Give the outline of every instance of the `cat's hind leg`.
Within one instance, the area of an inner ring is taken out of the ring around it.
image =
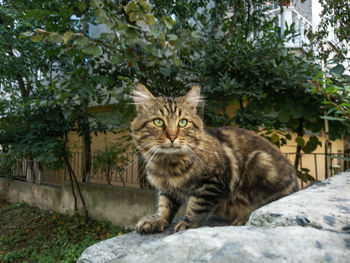
[[[216,214],[222,218],[230,222],[232,222],[232,225],[239,226],[243,225],[247,222],[249,218],[251,213],[254,209],[249,203],[244,201],[244,199],[240,199],[238,198],[235,200],[228,200],[224,202],[219,206],[217,208],[215,212],[215,214]]]

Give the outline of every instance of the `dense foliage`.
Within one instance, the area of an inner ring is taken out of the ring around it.
[[[0,103],[0,143],[3,147],[0,163],[8,164],[8,155],[45,162],[63,163],[69,154],[66,148],[69,131],[76,131],[83,139],[84,163],[84,180],[88,180],[91,167],[91,133],[104,132],[125,126],[134,113],[129,97],[133,84],[137,81],[143,82],[156,94],[175,96],[183,94],[195,83],[201,84],[206,103],[204,110],[204,121],[209,127],[236,124],[249,129],[260,131],[275,144],[281,145],[291,138],[290,132],[297,132],[298,151],[312,152],[320,143],[315,135],[307,142],[302,138],[306,131],[318,132],[323,128],[324,94],[315,91],[315,81],[310,84],[321,69],[315,62],[315,55],[302,51],[296,56],[284,47],[285,40],[293,36],[294,28],[287,28],[281,37],[274,25],[274,18],[267,15],[264,0],[239,0],[211,1],[207,0],[183,1],[136,0],[132,1],[92,0],[64,1],[60,0],[14,1],[3,0],[0,4],[0,51],[3,56],[0,65],[1,98]],[[330,125],[330,139],[336,139],[347,133],[348,123],[339,119],[338,110],[330,109],[327,118],[334,118]],[[88,112],[90,105],[114,103],[119,117],[112,121]],[[334,88],[340,82],[334,82],[332,93],[327,91],[325,96],[338,96],[340,105],[348,91]],[[238,109],[234,116],[227,114],[226,108],[233,103]],[[344,26],[339,33],[347,32]]]
[[[325,118],[332,121],[350,121],[350,103],[349,99],[350,87],[350,52],[349,48],[350,44],[350,1],[341,1],[319,0],[323,10],[321,14],[321,21],[316,32],[309,32],[309,36],[317,48],[317,55],[323,62],[325,66],[324,74],[316,75],[314,92],[322,95],[325,99],[325,103],[330,109]]]

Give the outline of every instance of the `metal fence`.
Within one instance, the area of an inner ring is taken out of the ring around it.
[[[85,181],[86,183],[106,184],[133,187],[139,188],[144,186],[144,173],[142,170],[142,162],[140,162],[137,154],[132,152],[120,153],[107,153],[97,152],[91,154],[91,170]],[[5,177],[9,176],[14,179],[24,181],[40,184],[59,186],[65,181],[70,180],[68,167],[65,164],[63,167],[54,169],[43,163],[33,160],[18,160],[10,172],[10,174],[2,174],[0,170],[0,176]],[[79,182],[83,182],[83,153],[79,152],[72,152],[69,160],[70,164]]]
[[[0,174],[0,176],[6,177],[9,176],[14,179],[24,181],[30,182],[38,184],[47,184],[49,185],[60,186],[63,180],[62,173],[63,169],[59,169],[57,170],[51,169],[43,164],[34,160],[27,160],[17,160],[15,166],[11,169],[10,174]]]
[[[304,153],[300,153],[300,159],[298,167],[298,172],[300,177],[300,174],[304,175],[304,178],[308,177],[310,179],[317,181],[321,181],[333,176],[337,173],[350,169],[350,153],[342,153],[337,153],[328,154],[322,153],[312,153],[308,154]],[[285,155],[293,165],[297,155],[296,153],[285,153]],[[299,178],[299,182],[301,189],[313,183],[313,181],[305,182]]]
[[[96,152],[91,155],[91,170],[85,181],[86,183],[105,184],[131,187],[144,188],[149,186],[145,179],[144,164],[139,157],[137,153],[132,152],[122,153],[112,153]],[[301,153],[298,170],[301,177],[313,179],[317,181],[326,179],[339,172],[350,169],[350,153],[335,153],[327,155],[323,153],[313,153],[309,154]],[[41,184],[60,186],[64,181],[69,180],[69,176],[67,166],[57,170],[50,169],[46,166],[38,162],[31,160],[20,160],[12,170],[12,177],[15,179]],[[83,154],[80,152],[71,153],[70,164],[79,182],[83,182]],[[294,164],[297,153],[284,153],[293,165]],[[305,182],[299,178],[299,184],[302,189],[313,182]]]
[[[122,186],[137,187],[139,188],[142,183],[143,173],[139,158],[137,153],[133,152],[118,153],[112,152],[96,152],[91,154],[91,169],[89,174],[86,179],[87,182],[92,183],[116,185]],[[83,181],[83,153],[77,152],[71,155],[70,161],[73,169],[79,181]],[[68,169],[65,173],[64,178],[68,181]]]

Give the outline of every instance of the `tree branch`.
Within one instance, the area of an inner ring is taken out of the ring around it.
[[[317,87],[317,91],[326,99],[336,108],[342,112],[343,112],[343,113],[350,121],[350,113],[348,112],[342,107],[336,103],[331,99],[329,95],[322,91],[322,90],[319,83],[315,83]]]

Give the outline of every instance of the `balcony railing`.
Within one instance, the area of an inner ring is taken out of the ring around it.
[[[306,32],[313,29],[312,24],[305,18],[292,6],[285,6],[281,9],[280,5],[272,4],[267,12],[272,17],[277,17],[275,27],[279,29],[281,35],[285,34],[286,26],[291,27],[292,24],[294,24],[294,34],[285,44],[287,48],[302,48],[306,44],[311,44],[305,33]]]

